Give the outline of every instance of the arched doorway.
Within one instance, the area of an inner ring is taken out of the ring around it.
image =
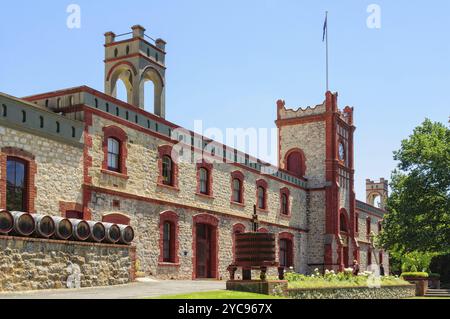
[[[217,230],[218,224],[218,219],[212,215],[204,214],[194,216],[193,224],[193,279],[212,278],[218,278],[218,234]]]

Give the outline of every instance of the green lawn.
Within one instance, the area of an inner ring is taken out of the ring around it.
[[[252,293],[232,291],[221,290],[219,291],[202,292],[185,294],[160,296],[155,298],[150,299],[281,299],[283,298],[271,296]]]

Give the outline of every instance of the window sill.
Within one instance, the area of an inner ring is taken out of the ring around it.
[[[179,267],[180,265],[180,263],[176,263],[164,262],[158,262],[158,266],[163,267]]]
[[[104,169],[102,169],[101,172],[103,174],[105,174],[120,178],[125,179],[129,179],[129,177],[128,175],[117,172],[112,171]]]
[[[212,195],[200,193],[196,192],[195,195],[201,197],[209,199],[213,199],[216,198]]]
[[[181,190],[178,187],[164,184],[162,183],[157,183],[158,188],[159,187],[168,189],[174,191],[178,192]]]
[[[230,201],[231,205],[242,207],[245,207],[245,204],[243,203],[231,201],[231,203]]]
[[[291,214],[284,214],[280,213],[279,215],[282,219],[289,220],[293,217],[292,216]]]
[[[267,209],[265,209],[257,208],[257,212],[263,214],[269,214],[269,210]]]

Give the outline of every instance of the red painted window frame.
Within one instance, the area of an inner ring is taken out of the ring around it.
[[[159,259],[159,266],[179,266],[179,227],[178,223],[179,217],[175,212],[171,211],[167,211],[160,214],[160,219],[159,230],[160,234],[159,245],[160,250]],[[170,249],[171,261],[164,260],[164,224],[168,222],[172,225],[171,230],[170,238],[171,236],[170,245]]]
[[[290,193],[290,189],[286,187],[281,189],[280,190],[280,215],[284,217],[291,217],[291,212]],[[287,204],[286,202],[287,208],[287,213],[284,212],[283,201],[283,195],[285,195],[287,199]]]
[[[256,181],[256,197],[257,209],[260,211],[266,211],[268,210],[267,199],[267,193],[268,185],[267,181],[263,179],[260,179]],[[263,189],[263,207],[260,207],[259,193],[259,189]]]
[[[231,203],[236,204],[245,205],[244,190],[244,182],[245,178],[243,173],[240,171],[235,171],[231,173],[231,195],[230,199]],[[240,201],[235,201],[234,198],[234,180],[236,179],[240,181],[240,188],[239,193],[240,197]]]
[[[283,232],[278,235],[278,253],[280,265],[280,267],[286,267],[284,268],[294,267],[294,255],[295,251],[294,246],[294,236],[292,233],[284,232]],[[286,261],[287,259],[287,265],[282,265],[280,256],[281,250],[281,244],[280,246],[281,241],[286,241],[287,245],[287,250],[286,252],[287,256]]]
[[[0,154],[0,166],[1,170],[0,179],[0,207],[6,208],[7,204],[6,194],[7,192],[6,188],[7,184],[7,162],[8,158],[15,158],[20,160],[26,163],[26,201],[25,205],[27,212],[35,213],[35,202],[37,191],[35,184],[35,178],[37,170],[37,166],[34,155],[24,150],[13,147],[2,147]]]
[[[206,196],[213,197],[213,165],[212,163],[208,163],[203,161],[204,162],[198,163],[197,164],[197,185],[196,194],[202,196]],[[207,193],[202,193],[201,191],[200,178],[200,171],[201,169],[205,169],[207,173]]]
[[[303,150],[299,148],[293,148],[288,151],[285,155],[284,162],[284,167],[286,171],[297,177],[302,178],[305,176],[306,172],[306,158]],[[294,170],[289,164],[289,159],[293,154],[297,154],[299,155],[300,163],[299,162],[300,167],[299,167],[298,171]]]
[[[115,126],[109,126],[103,128],[104,135],[103,140],[103,148],[104,158],[102,164],[102,171],[106,173],[112,173],[116,175],[123,176],[127,176],[127,167],[126,162],[128,153],[127,146],[127,142],[128,138],[125,131],[119,127]],[[110,170],[108,166],[108,141],[110,138],[114,139],[119,142],[119,170]]]
[[[180,190],[178,189],[179,179],[178,181],[179,173],[179,169],[176,157],[175,159],[172,153],[173,146],[169,145],[163,145],[158,147],[158,156],[159,154],[158,163],[158,167],[159,173],[157,182],[158,186],[160,186],[176,190]],[[172,160],[172,181],[171,185],[164,184],[163,169],[163,158],[167,156]]]

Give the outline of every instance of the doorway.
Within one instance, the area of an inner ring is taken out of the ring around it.
[[[215,228],[211,225],[202,223],[198,223],[196,226],[196,242],[195,246],[196,262],[195,269],[196,267],[196,278],[215,278],[215,269],[213,269],[213,263],[215,256],[214,246],[215,232]]]

